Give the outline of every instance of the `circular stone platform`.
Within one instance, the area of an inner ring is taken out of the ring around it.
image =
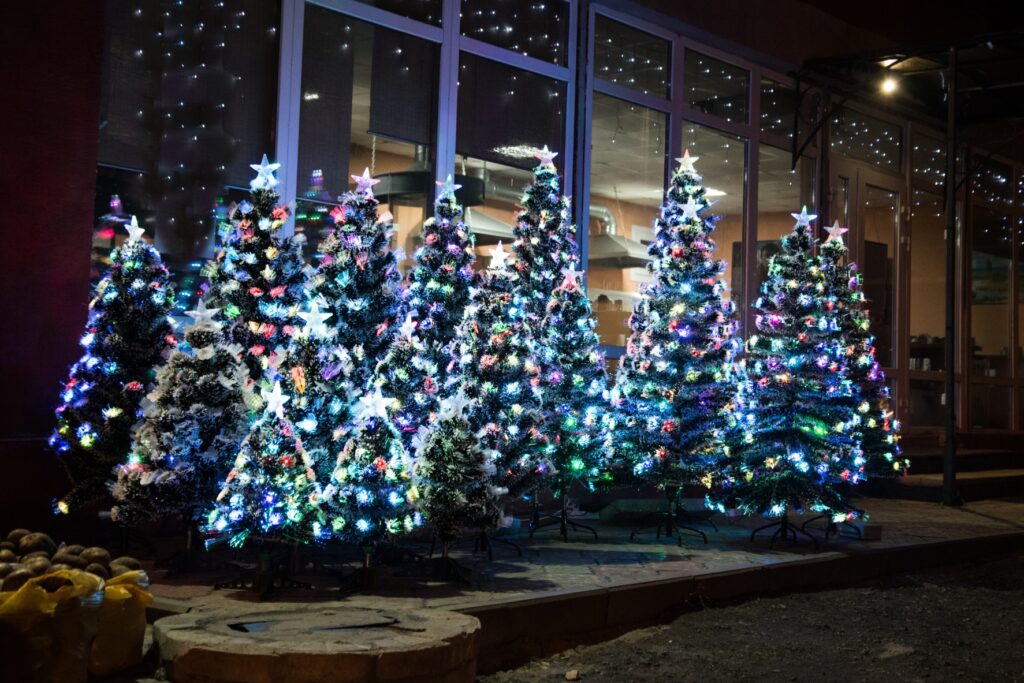
[[[241,605],[237,607],[199,611],[162,618],[154,624],[154,637],[169,680],[179,683],[308,683],[328,681],[339,683],[390,682],[405,681],[416,682],[471,683],[475,678],[479,622],[475,617],[437,609],[392,610],[349,607],[341,604],[320,603],[312,604]]]

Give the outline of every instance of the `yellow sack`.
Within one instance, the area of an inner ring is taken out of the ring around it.
[[[99,609],[97,633],[92,645],[89,660],[89,671],[93,676],[104,677],[124,670],[139,663],[143,657],[143,646],[146,624],[145,607],[153,602],[152,595],[144,589],[148,586],[148,577],[144,571],[139,570],[122,574],[107,581],[103,601]]]
[[[59,570],[29,580],[16,591],[0,593],[0,681],[71,683],[87,680],[89,647],[96,632],[96,618],[104,584],[99,577],[80,570]]]

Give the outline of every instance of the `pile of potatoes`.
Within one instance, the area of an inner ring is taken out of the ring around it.
[[[28,580],[60,569],[80,569],[106,580],[141,567],[137,559],[125,556],[112,559],[110,553],[104,548],[62,544],[58,546],[48,534],[15,528],[0,545],[0,591],[15,591]]]

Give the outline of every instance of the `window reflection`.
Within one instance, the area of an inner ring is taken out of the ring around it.
[[[795,93],[793,88],[782,84],[770,79],[762,78],[760,85],[760,95],[761,117],[760,126],[762,132],[783,136],[789,138],[793,137],[793,125]]]
[[[1011,420],[1012,390],[1008,387],[993,386],[989,384],[975,384],[970,386],[971,427],[981,429],[1009,429]]]
[[[664,195],[666,114],[595,92],[593,110],[590,203],[588,228],[589,244],[587,271],[588,293],[593,305],[602,342],[609,345],[623,346],[629,334],[628,319],[639,296],[641,285],[652,280],[646,268],[648,260],[647,247],[653,239],[653,223]]]
[[[595,22],[594,53],[594,77],[613,82],[644,93],[665,96],[669,95],[670,47],[669,42],[597,14]]]
[[[521,0],[461,0],[461,29],[462,35],[479,40],[529,56],[558,64],[566,64],[569,17],[569,3],[564,0],[539,0],[528,2]]]
[[[727,121],[748,122],[749,74],[746,70],[692,50],[687,50],[685,57],[684,79],[688,103],[698,110],[724,119]]]
[[[862,284],[879,363],[886,368],[895,365],[894,344],[894,328],[896,304],[896,251],[900,206],[900,193],[866,184],[862,206],[864,234],[863,254],[860,265]]]
[[[843,108],[831,119],[831,146],[834,151],[850,158],[866,162],[890,171],[899,172],[901,155],[902,130],[900,126],[852,109]]]
[[[981,158],[975,160],[976,166],[972,180],[972,194],[976,198],[995,203],[1013,205],[1013,169],[1008,165],[991,159]]]
[[[972,249],[970,262],[971,304],[971,337],[968,348],[971,352],[972,375],[991,377],[1008,377],[1010,370],[1008,351],[1010,338],[1009,315],[1009,293],[1012,250],[1010,240],[1011,223],[1008,216],[982,206],[973,206],[971,237]]]
[[[910,344],[909,369],[923,371],[940,371],[944,369],[945,357],[945,319],[946,257],[944,196],[921,190],[914,190],[912,198],[910,224],[911,231],[909,325]]]
[[[945,182],[946,158],[946,143],[936,138],[919,134],[913,136],[914,143],[911,150],[912,173],[914,181],[935,192],[943,193]]]

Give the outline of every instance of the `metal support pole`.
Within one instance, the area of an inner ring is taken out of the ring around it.
[[[943,465],[943,485],[942,500],[945,505],[958,505],[959,501],[956,489],[956,446],[955,351],[956,329],[955,325],[957,232],[956,209],[956,163],[957,49],[953,46],[949,51],[947,94],[946,196],[945,200],[946,222],[946,295],[945,356],[945,445]]]

